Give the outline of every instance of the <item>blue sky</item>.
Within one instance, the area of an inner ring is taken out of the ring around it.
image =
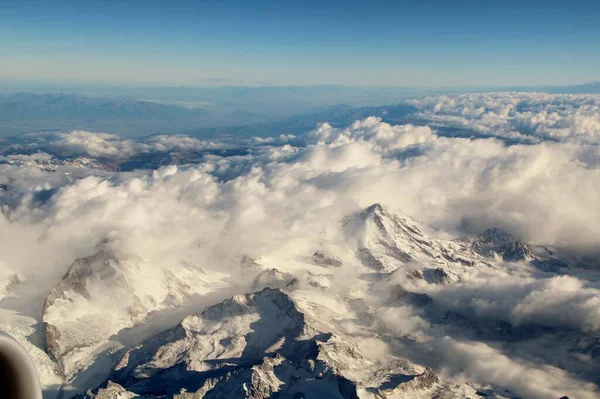
[[[414,2],[390,1],[236,1],[232,0],[140,1],[55,1],[1,0],[0,5],[0,80],[7,81],[147,85],[259,84],[294,85],[330,84],[396,86],[479,86],[570,84],[600,80],[600,0],[545,1],[532,0],[476,1],[449,1],[434,0]]]

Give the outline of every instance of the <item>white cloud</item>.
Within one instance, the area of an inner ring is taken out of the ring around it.
[[[499,386],[509,387],[512,391],[523,397],[535,399],[557,398],[567,395],[574,398],[589,399],[596,398],[600,391],[593,383],[586,383],[574,377],[567,372],[551,365],[545,365],[541,366],[520,360],[512,359],[489,345],[480,342],[458,341],[449,337],[445,337],[437,342],[437,350],[447,358],[448,370],[454,377],[461,375],[467,380],[483,380]]]
[[[356,121],[347,128],[333,128],[329,123],[322,123],[314,130],[305,136],[309,143],[326,144],[333,146],[337,146],[351,143],[364,142],[376,147],[377,151],[388,154],[391,151],[398,150],[412,145],[426,142],[435,138],[430,128],[426,126],[400,125],[392,125],[381,122],[381,118],[374,117],[370,117],[363,120]]]
[[[195,151],[200,151],[213,148],[224,148],[223,143],[200,140],[189,136],[181,135],[158,135],[152,136],[142,141],[122,138],[120,136],[106,133],[98,133],[79,130],[75,130],[68,133],[58,133],[48,138],[48,135],[40,136],[38,144],[42,146],[47,145],[54,151],[60,154],[81,155],[102,158],[110,158],[116,160],[124,160],[136,155],[158,151],[172,151],[176,150]]]
[[[412,101],[420,110],[423,117],[437,123],[469,129],[481,134],[532,141],[550,139],[566,141],[597,143],[600,139],[600,95],[557,95],[542,93],[482,93],[480,94],[463,94],[451,96],[436,96]]]
[[[0,160],[15,161],[21,162],[34,161],[47,161],[53,158],[50,154],[43,152],[38,152],[30,155],[24,154],[11,154],[7,156],[0,156]]]
[[[593,332],[600,331],[600,290],[594,288],[587,282],[572,276],[560,276],[536,278],[526,273],[508,274],[502,271],[492,270],[486,271],[474,270],[461,276],[461,282],[450,285],[427,285],[416,288],[430,295],[440,307],[474,318],[505,321],[515,326],[536,326]]]
[[[140,151],[144,146],[132,140],[121,140],[119,136],[105,133],[95,133],[84,131],[73,131],[69,133],[61,133],[56,135],[61,139],[53,143],[54,147],[66,152],[73,152],[77,154],[86,154],[95,157],[103,157],[126,158]]]

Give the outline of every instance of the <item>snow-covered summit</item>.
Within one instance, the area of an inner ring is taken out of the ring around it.
[[[79,370],[86,367],[100,351],[109,349],[112,344],[109,338],[123,328],[127,328],[143,321],[150,312],[182,305],[192,296],[205,294],[218,287],[218,281],[212,281],[209,286],[206,274],[199,267],[184,261],[166,268],[162,268],[134,255],[124,255],[118,256],[109,250],[100,250],[95,254],[75,260],[60,282],[46,297],[42,313],[42,319],[44,326],[46,349],[60,365],[66,378],[70,378]]]
[[[345,224],[346,234],[349,239],[355,243],[357,250],[357,256],[365,266],[369,267],[379,272],[392,272],[401,267],[414,266],[421,268],[443,268],[450,273],[457,270],[477,265],[486,266],[485,259],[457,242],[433,238],[423,232],[419,222],[407,216],[398,216],[379,204],[374,204],[347,219]]]

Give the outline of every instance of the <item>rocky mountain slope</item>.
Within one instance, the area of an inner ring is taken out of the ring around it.
[[[272,397],[307,398],[356,398],[367,395],[377,397],[426,396],[443,395],[447,398],[458,397],[467,392],[474,393],[474,389],[445,385],[431,369],[420,371],[407,363],[389,363],[385,369],[374,369],[372,360],[360,351],[351,338],[321,331],[323,326],[300,311],[288,295],[277,289],[266,288],[256,293],[240,295],[208,308],[200,314],[187,317],[177,326],[127,351],[119,363],[115,366],[105,387],[86,394],[87,398],[104,398],[117,393],[123,397],[141,395],[145,397],[194,398],[268,398]]]

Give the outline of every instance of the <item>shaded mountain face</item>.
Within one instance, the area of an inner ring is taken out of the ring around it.
[[[351,339],[323,331],[311,318],[300,312],[290,297],[281,290],[266,288],[256,293],[240,295],[208,308],[200,314],[187,317],[176,327],[157,336],[126,352],[120,362],[115,366],[105,387],[89,393],[83,397],[101,399],[115,393],[129,398],[138,395],[150,398],[158,397],[181,398],[232,398],[237,397],[259,399],[276,397],[287,398],[333,398],[356,399],[365,393],[379,397],[397,397],[401,395],[443,395],[448,398],[460,398],[460,389],[444,385],[430,368],[418,374],[409,364],[389,365],[387,369],[365,374],[361,380],[351,380],[352,370],[371,367],[371,362],[357,348]],[[362,391],[359,384],[380,384]]]
[[[283,352],[288,355],[293,354],[293,342],[302,335],[306,326],[304,317],[295,307],[289,297],[280,291],[267,288],[256,294],[238,295],[217,305],[208,308],[201,314],[187,317],[175,329],[167,331],[148,341],[138,348],[126,352],[123,358],[115,368],[114,379],[120,384],[145,394],[159,389],[169,393],[178,393],[181,388],[194,391],[202,388],[203,382],[194,374],[200,374],[216,378],[222,377],[231,371],[239,375],[239,369],[250,368],[255,364],[259,364],[268,353],[275,355],[276,350],[269,349],[279,343],[289,346]],[[187,372],[190,386],[181,386]],[[176,385],[169,388],[169,381],[177,381]],[[242,390],[241,382],[235,390]]]
[[[543,246],[531,246],[524,243],[507,233],[497,228],[489,228],[479,235],[475,237],[468,237],[457,241],[467,245],[470,249],[478,254],[488,258],[498,257],[506,262],[526,262],[540,270],[550,272],[558,272],[567,270],[571,267],[586,268],[594,267],[593,261],[591,265],[584,260],[579,259],[574,255],[562,250]]]
[[[495,228],[491,228],[486,230],[479,236],[472,240],[471,247],[477,252],[485,256],[493,256],[494,254],[500,256],[503,260],[510,261],[518,261],[527,259],[532,257],[532,253],[526,245],[518,241],[514,238],[500,229]]]
[[[122,276],[117,270],[120,266],[116,257],[106,251],[101,251],[89,257],[77,259],[71,266],[58,286],[54,288],[46,298],[42,312],[45,323],[45,339],[46,350],[56,359],[61,359],[66,355],[81,346],[81,342],[77,339],[67,342],[63,338],[63,334],[58,326],[52,322],[52,312],[63,303],[73,303],[75,297],[83,301],[91,301],[92,297],[88,288],[92,289],[93,285],[101,284],[106,286],[106,289],[114,287],[118,290],[126,290],[126,284]],[[98,337],[97,340],[104,338]]]

